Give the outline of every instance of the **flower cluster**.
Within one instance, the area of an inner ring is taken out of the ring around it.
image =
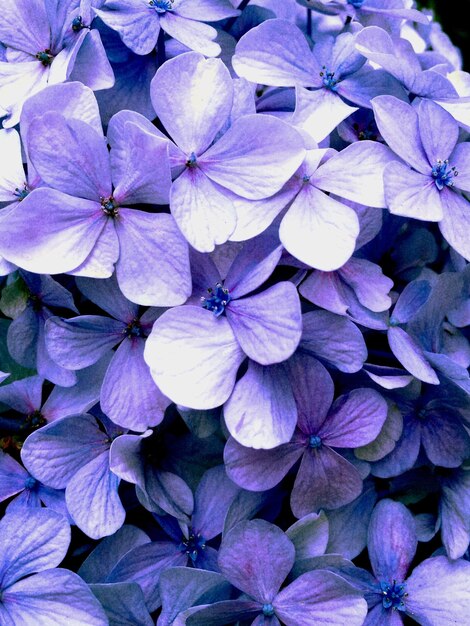
[[[412,0],[3,0],[0,12],[0,523],[0,624],[7,626],[401,626],[465,626],[470,609],[470,75],[462,70],[460,54],[428,11],[419,11]]]

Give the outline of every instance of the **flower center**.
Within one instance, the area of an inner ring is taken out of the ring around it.
[[[114,218],[118,215],[118,206],[112,196],[105,198],[104,197],[100,198],[101,202],[101,207],[106,216]]]
[[[152,8],[158,13],[164,13],[168,11],[173,11],[173,4],[174,0],[148,0],[148,5]]]
[[[26,421],[30,429],[37,429],[43,426],[47,423],[46,419],[43,417],[39,410],[36,410],[26,416]]]
[[[347,3],[351,5],[355,8],[361,8],[364,2],[364,0],[347,0],[349,2]]]
[[[138,337],[142,337],[143,335],[143,330],[141,326],[140,322],[138,319],[134,319],[127,325],[123,332],[125,333],[127,337],[131,338]]]
[[[407,595],[406,590],[406,586],[404,583],[398,584],[395,579],[391,584],[384,581],[380,583],[382,594],[382,604],[385,609],[392,609],[402,611],[406,610],[404,599]]]
[[[180,548],[183,553],[187,554],[193,563],[196,561],[198,556],[201,551],[205,550],[206,546],[205,539],[199,534],[194,533],[190,531],[188,538],[184,537],[181,544]]]
[[[38,483],[38,481],[32,476],[28,476],[28,478],[26,478],[24,485],[25,489],[29,490],[33,490],[36,486]]]
[[[438,189],[440,191],[446,186],[452,187],[454,184],[453,178],[457,176],[458,172],[455,166],[449,166],[449,162],[447,159],[443,161],[440,159],[438,159],[436,164],[432,168],[431,174]]]
[[[315,435],[311,435],[309,438],[309,447],[310,447],[314,449],[320,448],[322,444],[322,441],[320,437]]]
[[[320,77],[322,77],[322,81],[324,86],[332,91],[335,91],[338,80],[334,78],[336,73],[328,71],[324,65],[320,73]]]
[[[197,157],[195,153],[193,151],[189,156],[186,161],[186,166],[189,167],[196,167],[197,163]]]
[[[30,192],[28,187],[26,183],[24,183],[23,188],[15,188],[13,195],[17,197],[19,202],[20,201],[21,201],[27,197],[27,196]]]
[[[273,605],[270,603],[268,603],[263,605],[262,610],[264,616],[269,617],[274,616],[275,613]]]
[[[46,49],[43,51],[38,52],[35,56],[42,64],[42,65],[46,67],[51,65],[53,61],[54,57],[50,49]]]
[[[216,317],[221,316],[225,311],[226,306],[228,305],[231,299],[228,289],[224,288],[219,282],[214,289],[208,288],[209,297],[202,297],[201,299],[202,307],[207,310],[212,311]]]

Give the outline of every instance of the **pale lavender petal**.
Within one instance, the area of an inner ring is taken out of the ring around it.
[[[335,447],[348,448],[355,448],[371,442],[377,437],[387,417],[387,403],[379,393],[371,389],[355,389],[348,394],[342,396],[334,403],[330,413],[317,434],[321,437],[325,444]]]
[[[134,526],[128,525],[123,525],[116,533],[100,542],[85,560],[78,570],[79,576],[88,583],[94,583],[105,582],[115,565],[131,550],[150,541],[149,537],[145,532]]]
[[[466,259],[470,261],[470,238],[467,236],[470,228],[470,218],[469,203],[467,199],[460,195],[444,189],[441,197],[443,208],[443,220],[438,224],[442,234],[450,245],[460,254]]]
[[[360,592],[356,590],[338,575],[327,571],[313,571],[303,574],[278,594],[273,603],[276,613],[286,626],[310,626],[315,623],[336,626],[362,626],[367,613],[367,605]]]
[[[237,45],[235,54],[232,60],[234,68],[238,75],[254,83],[260,83],[272,86],[293,86],[298,83],[307,87],[316,84],[320,69],[301,30],[286,20],[269,20],[250,30],[242,37]]]
[[[386,499],[379,502],[376,506],[371,517],[368,534],[368,546],[369,556],[374,574],[380,580],[390,582],[395,579],[400,583],[405,580],[408,569],[415,554],[417,546],[417,540],[413,516],[403,504]]]
[[[296,442],[281,445],[271,450],[257,450],[243,447],[230,437],[225,447],[224,454],[224,461],[228,475],[235,483],[244,488],[254,491],[265,491],[277,485],[301,456],[304,449],[303,445]]]
[[[211,26],[195,20],[187,19],[172,12],[166,12],[160,19],[161,27],[166,33],[187,47],[194,50],[199,53],[209,57],[217,57],[221,52],[221,47],[214,41],[217,36],[217,30]]]
[[[444,480],[442,486],[442,496],[440,501],[439,510],[441,521],[441,533],[442,541],[450,558],[455,559],[462,557],[468,548],[470,541],[470,528],[468,511],[469,507],[470,485],[470,472],[463,470],[459,470],[450,477]]]
[[[101,455],[109,448],[108,435],[100,430],[96,421],[91,415],[84,414],[63,418],[45,426],[29,435],[24,444],[21,451],[21,458],[25,466],[33,476],[48,486],[59,489],[64,488],[76,473],[85,465]]]
[[[194,152],[197,156],[206,150],[226,121],[230,113],[232,104],[232,81],[228,71],[220,59],[205,59],[202,55],[195,52],[189,52],[166,62],[157,72],[151,86],[152,103],[163,125],[173,140],[188,157]]]
[[[57,112],[49,112],[40,117],[33,119],[29,126],[27,140],[29,157],[40,176],[47,184],[71,196],[97,201],[102,197],[111,197],[111,173],[108,152],[104,138],[86,123],[79,120],[67,120]]]
[[[21,190],[26,181],[26,177],[23,166],[21,152],[21,142],[19,134],[15,129],[1,129],[0,134],[0,196],[0,202],[13,202],[19,199],[14,193],[17,188]]]
[[[1,451],[0,454],[0,502],[2,502],[8,498],[21,492],[25,487],[25,482],[29,475],[28,473],[11,455]]]
[[[68,510],[78,527],[90,537],[96,539],[112,534],[123,525],[125,517],[125,510],[121,503],[118,493],[120,479],[109,470],[109,453],[107,450],[87,463],[79,469],[67,484],[66,493],[66,501]]]
[[[364,626],[403,626],[402,618],[399,611],[391,611],[383,607],[382,603],[375,606],[370,610],[364,623]]]
[[[0,522],[2,550],[2,590],[17,580],[32,573],[56,567],[64,558],[70,544],[70,526],[64,517],[52,511],[44,509],[29,509],[5,515]]]
[[[264,603],[272,602],[282,584],[292,568],[295,558],[295,549],[293,544],[281,529],[263,520],[254,520],[239,523],[225,536],[219,551],[219,565],[221,572],[230,583],[259,602]]]
[[[407,581],[407,588],[408,596],[406,600],[407,613],[411,614],[419,623],[431,626],[453,626],[457,624],[464,624],[468,617],[470,609],[470,592],[468,584],[470,572],[470,563],[462,559],[451,561],[444,556],[438,556],[426,560],[416,567]]]
[[[71,275],[105,279],[111,277],[114,271],[114,266],[118,259],[119,255],[119,243],[116,231],[114,219],[108,218],[93,248],[90,253],[80,265],[69,272]]]
[[[421,71],[421,66],[417,57],[413,50],[409,41],[397,37],[393,38],[382,28],[375,26],[371,26],[364,29],[356,35],[356,49],[367,58],[380,66],[397,79],[408,88],[412,85],[416,77]]]
[[[435,372],[426,359],[422,349],[414,339],[402,329],[398,327],[391,327],[388,331],[388,339],[390,347],[393,353],[403,366],[414,376],[420,380],[435,385],[439,384],[439,380]]]
[[[459,128],[457,123],[451,115],[436,103],[428,99],[423,99],[419,102],[418,111],[419,131],[426,155],[430,164],[434,165],[439,159],[443,161],[449,158],[457,142],[459,134]]]
[[[460,142],[455,148],[449,158],[450,166],[456,166],[458,173],[457,179],[453,179],[454,186],[465,191],[470,191],[470,142]]]
[[[91,592],[87,585],[79,576],[68,570],[62,569],[55,569],[39,573],[16,583],[3,592],[2,605],[10,614],[13,619],[13,624],[31,624],[35,622],[44,626],[55,626],[60,623],[69,623],[75,626],[106,626],[108,620],[101,605]]]
[[[426,302],[430,295],[432,287],[428,281],[424,280],[416,280],[407,284],[403,290],[394,306],[393,313],[390,319],[392,324],[396,323],[403,324],[408,322],[419,310]]]
[[[241,251],[233,261],[225,277],[224,286],[229,289],[232,298],[240,298],[256,289],[266,281],[272,274],[280,259],[282,252],[282,245],[279,240],[277,231],[273,229],[254,239],[245,243]]]
[[[357,497],[362,492],[362,480],[357,470],[343,457],[327,446],[323,446],[318,449],[308,449],[303,456],[291,495],[291,509],[295,516],[299,518],[322,508],[334,509],[349,503]]]
[[[127,337],[121,344],[115,353],[104,378],[101,393],[101,406],[106,415],[115,423],[134,431],[144,431],[150,426],[155,426],[163,420],[164,412],[170,402],[159,390],[152,378],[143,357],[145,342],[142,338],[135,338]]]
[[[431,167],[423,148],[419,132],[418,117],[416,108],[392,96],[383,95],[373,99],[372,104],[377,125],[382,136],[393,151],[397,154],[407,163],[423,174],[430,174]]]
[[[212,468],[205,472],[200,481],[195,493],[195,504],[192,519],[192,527],[195,531],[203,536],[205,540],[210,540],[220,534],[224,528],[225,517],[230,506],[236,496],[240,491],[239,487],[228,478],[224,466],[220,465]]]
[[[225,243],[234,230],[236,225],[235,196],[212,181],[198,168],[188,168],[173,183],[170,195],[170,204],[171,212],[177,224],[187,241],[197,250],[201,252],[210,252],[214,250],[215,245]]]
[[[328,89],[324,88],[309,91],[301,87],[296,87],[296,109],[290,121],[294,126],[306,132],[312,139],[318,143],[327,137],[335,127],[357,110],[357,107],[353,107],[345,103],[340,96]]]
[[[261,366],[251,360],[245,375],[238,381],[232,394],[224,406],[224,415],[225,423],[230,433],[240,444],[254,448],[269,449],[290,441],[297,422],[297,410],[290,386],[283,366],[276,365],[268,366]]]
[[[0,244],[0,254],[22,268],[35,273],[50,274],[67,272],[79,266],[92,250],[106,223],[106,219],[98,203],[71,197],[52,189],[43,188],[32,191],[2,222],[2,240]],[[22,236],[18,237],[19,232]]]
[[[360,303],[372,311],[379,312],[388,310],[391,305],[391,299],[388,294],[393,286],[393,281],[383,274],[381,267],[365,259],[352,257],[339,271],[341,276],[353,289]]]
[[[319,188],[336,194],[349,200],[371,207],[381,208],[386,206],[383,187],[383,176],[385,165],[397,159],[388,147],[378,142],[368,141],[359,141],[348,146],[319,167],[311,178],[312,184]]]
[[[306,184],[297,196],[281,222],[279,234],[281,240],[286,249],[299,260],[317,269],[328,271],[336,270],[344,264],[353,254],[357,237],[359,233],[359,224],[357,216],[353,209],[335,200],[310,184]]]
[[[219,21],[228,17],[235,17],[240,15],[240,11],[234,9],[230,1],[228,0],[185,0],[185,2],[178,6],[178,14],[186,18],[210,22],[215,21]]]
[[[118,32],[124,44],[137,54],[145,55],[150,53],[156,45],[160,29],[159,22],[159,14],[150,10],[146,4],[137,0],[114,0],[106,2],[104,9],[94,8],[96,15],[102,19],[107,26]]]
[[[171,175],[168,154],[169,142],[155,135],[145,131],[135,124],[129,122],[124,125],[124,133],[116,134],[111,146],[111,164],[113,181],[115,188],[113,196],[120,205],[141,203],[154,204],[168,204],[171,181]]]
[[[120,248],[120,254],[116,269],[117,280],[123,295],[133,302],[149,306],[175,306],[184,303],[191,293],[191,280],[189,267],[188,246],[177,227],[174,219],[168,214],[153,214],[131,209],[121,209],[116,224]]]
[[[47,70],[41,63],[34,60],[34,61],[12,63],[0,61],[0,106],[4,112],[7,112],[7,117],[3,122],[3,128],[11,128],[19,123],[23,102],[47,85]]]
[[[367,348],[362,334],[358,327],[348,319],[327,311],[310,311],[303,315],[303,331],[299,349],[314,356],[344,372],[351,373],[359,371],[367,358]]]
[[[190,626],[226,626],[227,623],[233,623],[234,620],[250,620],[254,618],[258,615],[262,608],[260,603],[248,600],[238,600],[232,600],[220,601],[209,604],[197,606],[182,613],[185,625]]]
[[[61,366],[70,369],[82,369],[95,363],[125,337],[125,323],[104,317],[92,315],[66,319],[62,319],[58,317],[51,317],[46,324],[46,339],[47,349],[51,357]]]
[[[31,0],[31,2],[24,0],[5,0],[2,9],[2,22],[0,28],[0,39],[4,45],[19,50],[27,52],[33,56],[39,51],[49,46],[50,40],[49,26],[47,16],[43,2],[39,0]]]
[[[284,361],[292,355],[300,341],[302,324],[301,317],[300,303],[296,288],[292,283],[286,281],[276,284],[259,294],[238,300],[231,301],[226,310],[227,317],[236,338],[244,352],[251,358],[262,365],[268,365]],[[284,311],[283,315],[279,315],[280,310]]]
[[[324,366],[313,357],[301,353],[295,355],[288,364],[291,383],[298,410],[298,426],[305,435],[316,434],[325,420],[329,409],[333,401],[334,393],[333,380]]]
[[[38,111],[54,111],[60,114],[68,120],[78,119],[90,125],[98,134],[102,134],[102,128],[99,109],[94,93],[91,89],[78,82],[70,82],[57,85],[51,85],[27,100],[23,108],[21,120],[21,128],[23,137],[27,137],[28,132],[31,122],[38,117]]]
[[[333,313],[341,316],[345,315],[349,307],[348,293],[340,277],[340,274],[334,271],[328,272],[323,272],[318,270],[310,274],[301,284],[298,291],[307,299],[314,304]]]
[[[108,58],[98,29],[93,29],[86,32],[82,44],[79,49],[69,77],[70,80],[81,82],[93,90],[110,89],[115,83],[113,70]]]
[[[243,116],[235,120],[223,137],[207,150],[198,161],[203,172],[212,180],[236,194],[242,197],[255,200],[268,197],[279,191],[297,170],[304,160],[305,152],[302,138],[298,132],[286,123],[274,117],[259,114]]]
[[[328,519],[323,511],[320,514],[312,513],[302,518],[291,526],[285,533],[293,543],[296,551],[296,561],[322,555],[325,553],[328,543]]]
[[[145,600],[142,590],[137,583],[125,583],[101,584],[93,584],[90,588],[106,612],[107,617],[110,619],[110,623],[119,624],[119,626],[154,626],[154,623],[145,604]]]
[[[86,412],[99,401],[101,385],[112,355],[110,352],[93,365],[76,373],[77,381],[74,385],[67,388],[56,386],[48,397],[41,410],[44,417],[50,422],[63,417]]]
[[[385,198],[390,212],[397,215],[430,221],[440,221],[443,217],[443,199],[446,193],[440,193],[430,175],[421,174],[412,170],[400,162],[389,163],[385,170],[384,179]]]
[[[151,370],[152,376],[162,392],[175,402],[192,408],[201,409],[213,408],[222,404],[229,396],[233,388],[238,367],[244,359],[244,355],[227,320],[223,318],[217,318],[210,312],[196,306],[185,306],[171,309],[163,314],[156,322],[145,346],[144,357]]]
[[[40,409],[41,405],[43,378],[39,376],[34,376],[15,381],[0,388],[0,403],[4,404],[18,412],[26,415],[36,410]]]

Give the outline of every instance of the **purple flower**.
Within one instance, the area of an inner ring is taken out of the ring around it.
[[[95,9],[95,13],[111,28],[117,31],[126,45],[135,53],[143,55],[150,53],[155,47],[160,33],[160,29],[189,48],[208,56],[218,56],[221,50],[219,45],[213,41],[217,35],[216,29],[203,22],[216,22],[232,16],[240,15],[228,0],[106,0],[100,9]]]
[[[104,89],[112,86],[114,80],[113,73],[97,30],[90,30],[91,19],[87,16],[80,24],[80,28],[74,28],[75,20],[78,16],[75,3],[65,2],[58,0],[5,0],[2,6],[2,18],[0,22],[0,40],[6,47],[6,61],[0,61],[0,105],[9,115],[3,126],[12,127],[18,123],[23,104],[27,98],[51,84],[64,82],[71,76],[74,69],[82,81],[93,89]]]
[[[170,205],[172,214],[189,243],[200,252],[209,252],[229,238],[235,229],[237,217],[237,203],[240,199],[257,200],[274,195],[295,172],[303,160],[305,153],[301,136],[289,125],[268,115],[242,115],[231,121],[231,127],[227,128],[234,100],[234,88],[230,73],[221,60],[207,59],[196,53],[186,53],[166,62],[158,71],[151,85],[152,102],[159,119],[174,143],[170,143],[169,152],[174,180],[171,190]]]
[[[140,315],[138,305],[132,303],[125,298],[120,291],[115,277],[108,279],[100,280],[84,278],[77,278],[77,284],[82,293],[114,318],[95,315],[88,315],[65,319],[57,317],[50,318],[46,326],[46,341],[48,352],[55,361],[63,367],[73,371],[88,367],[106,355],[114,345],[119,345],[110,362],[103,381],[100,396],[101,408],[113,422],[127,428],[138,431],[144,431],[149,426],[154,426],[162,421],[165,409],[171,403],[159,390],[151,377],[143,357],[145,341],[154,321],[161,312],[157,309],[149,309]]]
[[[79,119],[67,119],[55,111],[32,120],[28,129],[28,149],[31,160],[42,179],[53,188],[38,188],[9,213],[2,226],[4,237],[0,247],[7,258],[27,269],[54,273],[69,272],[84,276],[105,278],[112,274],[115,262],[118,282],[125,296],[139,304],[168,306],[183,303],[189,294],[190,284],[187,246],[170,215],[162,213],[149,213],[134,209],[123,208],[126,204],[147,203],[167,203],[171,183],[166,141],[148,134],[143,137],[135,125],[129,124],[108,131],[112,154],[110,158],[104,138],[90,125]],[[20,231],[24,237],[17,238]],[[45,212],[49,219],[42,218]]]
[[[458,143],[458,125],[450,114],[441,107],[429,100],[422,100],[416,108],[389,96],[380,96],[372,102],[379,131],[389,145],[406,163],[395,162],[387,165],[384,174],[385,194],[389,210],[395,214],[430,221],[437,221],[444,238],[465,258],[470,259],[470,249],[465,234],[468,229],[468,201],[459,191],[470,191],[470,143]]]
[[[366,593],[369,606],[369,614],[365,623],[369,626],[398,626],[402,624],[401,614],[407,615],[419,623],[431,626],[449,626],[465,622],[470,606],[470,593],[467,582],[470,571],[470,563],[463,560],[450,561],[444,555],[427,559],[415,568],[408,578],[406,576],[416,551],[417,541],[414,521],[412,515],[403,504],[384,499],[375,508],[371,518],[368,536],[368,546],[369,556],[375,578],[371,576],[367,583],[363,582],[360,586]]]
[[[258,491],[266,490],[278,484],[300,458],[300,465],[291,496],[291,509],[298,518],[322,508],[337,508],[350,502],[362,492],[362,479],[357,469],[334,448],[356,448],[372,441],[377,437],[385,421],[387,413],[386,401],[375,391],[370,389],[357,389],[337,399],[332,407],[334,390],[333,382],[325,368],[311,357],[299,356],[289,362],[298,412],[298,426],[290,442],[269,450],[255,450],[243,447],[230,438],[223,453],[228,476],[243,488]]]
[[[263,520],[254,520],[240,523],[225,536],[219,551],[219,566],[222,573],[231,584],[245,594],[244,599],[220,601],[194,611],[186,621],[187,626],[200,626],[204,625],[221,626],[237,620],[252,620],[252,626],[268,623],[279,626],[281,621],[288,626],[309,626],[313,623],[326,621],[335,626],[347,623],[353,626],[361,626],[367,609],[363,598],[345,581],[335,574],[325,571],[312,571],[302,575],[281,590],[281,586],[294,565],[295,557],[295,547],[291,540],[277,527]]]
[[[366,65],[364,57],[355,50],[355,39],[352,33],[343,33],[335,37],[322,37],[311,51],[303,33],[295,25],[283,20],[267,20],[243,36],[237,45],[236,52],[233,58],[233,66],[238,75],[253,82],[273,86],[296,87],[296,109],[291,121],[296,126],[303,129],[317,142],[323,140],[342,121],[357,110],[355,105],[370,108],[370,98],[385,93],[400,94],[400,86],[396,80],[381,70],[377,71]]]
[[[69,416],[45,426],[28,437],[21,451],[21,457],[25,466],[35,478],[50,487],[61,489],[65,488],[66,503],[70,514],[77,526],[90,537],[97,538],[112,534],[122,526],[126,514],[118,494],[119,479],[109,468],[109,451],[112,441],[119,433],[116,427],[108,420],[101,419],[101,424],[90,414]]]
[[[65,557],[70,541],[70,529],[66,520],[55,512],[44,509],[9,512],[0,522],[0,619],[2,623],[13,625],[39,623],[44,626],[55,626],[59,621],[72,623],[77,626],[106,626],[108,621],[101,605],[94,597],[88,587],[79,576],[66,569],[56,568]]]
[[[209,409],[223,404],[232,391],[239,366],[246,356],[260,364],[267,365],[282,362],[291,356],[299,343],[302,325],[299,299],[295,286],[289,282],[280,282],[254,295],[248,295],[259,288],[271,274],[281,254],[281,247],[276,237],[268,234],[246,244],[234,260],[223,282],[215,265],[208,256],[194,255],[194,288],[203,301],[198,306],[186,305],[168,310],[156,321],[146,344],[144,357],[157,384],[168,397],[179,404],[198,409]]]

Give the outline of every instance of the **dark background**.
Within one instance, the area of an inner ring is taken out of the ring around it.
[[[430,8],[434,11],[436,18],[442,25],[443,30],[448,34],[454,44],[461,49],[463,55],[464,69],[469,72],[470,66],[470,0],[418,0],[417,4],[421,7],[426,8]]]

